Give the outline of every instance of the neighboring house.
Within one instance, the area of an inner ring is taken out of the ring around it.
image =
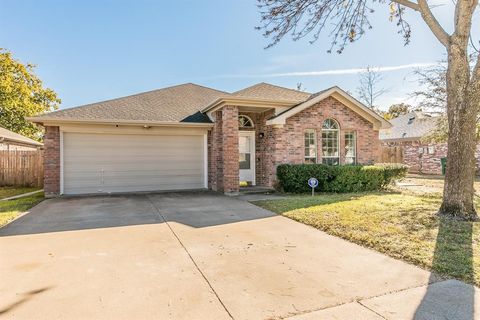
[[[379,130],[391,126],[388,122],[337,87],[332,88],[313,94],[262,83],[231,93],[220,91],[189,83],[102,102],[53,112],[28,119],[45,127],[45,191],[47,195],[194,189],[207,188],[228,193],[238,193],[240,181],[247,181],[250,185],[273,186],[276,180],[276,165],[284,163],[325,163],[329,164],[360,163],[373,163],[378,159],[380,143],[378,138]]]
[[[391,147],[400,146],[403,150],[403,163],[409,166],[409,171],[413,173],[438,174],[442,173],[441,159],[447,156],[447,143],[428,143],[421,140],[437,126],[438,117],[421,112],[415,111],[390,120],[392,127],[380,131],[380,139],[384,147]]]
[[[1,127],[0,128],[0,150],[5,150],[9,151],[18,150],[36,150],[44,145],[41,143],[36,141]]]

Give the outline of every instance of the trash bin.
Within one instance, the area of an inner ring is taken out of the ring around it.
[[[446,169],[447,158],[445,157],[444,157],[440,159],[441,161],[442,176],[443,175],[445,175]]]

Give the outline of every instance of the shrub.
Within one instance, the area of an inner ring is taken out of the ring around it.
[[[406,178],[405,177],[406,175],[408,170],[408,166],[398,163],[379,163],[374,166],[385,168],[384,169],[385,180],[388,186],[393,180]]]
[[[363,165],[352,165],[332,166],[320,164],[282,164],[277,167],[277,174],[279,185],[285,192],[300,193],[310,192],[311,190],[307,183],[309,178],[314,177],[318,179],[319,183],[315,190],[323,192],[350,192],[373,191],[383,189],[395,180],[405,177],[408,167],[402,164],[382,164],[362,166]]]

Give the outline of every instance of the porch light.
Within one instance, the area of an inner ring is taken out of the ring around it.
[[[259,136],[260,139],[264,138],[264,134],[265,133],[261,132],[260,131]]]

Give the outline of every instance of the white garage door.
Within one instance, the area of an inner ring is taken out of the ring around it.
[[[70,194],[145,191],[190,189],[205,188],[204,141],[204,135],[179,136],[98,134],[82,133],[72,133],[64,132],[63,137],[63,193]]]

